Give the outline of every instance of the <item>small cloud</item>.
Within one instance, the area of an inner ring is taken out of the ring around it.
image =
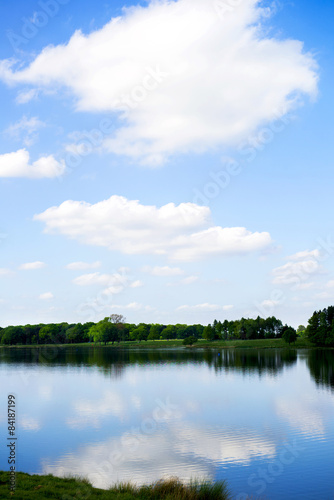
[[[224,311],[230,310],[234,308],[234,305],[224,305],[223,308]]]
[[[113,304],[112,307],[112,309],[131,310],[137,310],[135,311],[141,310],[146,308],[148,306],[144,307],[142,304],[135,302],[133,302],[126,305],[117,305]]]
[[[0,276],[2,276],[6,275],[11,274],[11,270],[6,268],[0,268]]]
[[[295,260],[293,261],[303,260],[311,258],[318,259],[320,258],[320,251],[317,249],[310,251],[308,250],[299,252],[288,257],[287,256],[287,260]]]
[[[305,290],[313,288],[315,285],[315,283],[313,282],[309,282],[311,283],[307,283],[299,284],[295,285],[295,289],[298,290]]]
[[[21,141],[22,139],[24,146],[30,146],[35,143],[38,139],[38,135],[37,131],[47,125],[36,117],[28,118],[24,115],[21,119],[7,128],[4,133],[9,137]]]
[[[274,284],[285,285],[294,285],[295,289],[304,289],[313,285],[311,284],[302,282],[307,281],[310,276],[318,275],[323,273],[323,268],[319,262],[320,256],[320,250],[306,251],[300,252],[288,257],[288,262],[284,265],[273,270],[272,272],[274,276],[273,281]]]
[[[21,149],[17,151],[0,155],[0,178],[28,178],[32,179],[51,178],[59,177],[65,173],[65,162],[59,162],[51,155],[45,157],[41,157],[33,163],[30,163],[30,153],[25,149]]]
[[[162,266],[162,267],[158,266],[154,267],[148,266],[146,266],[141,270],[154,276],[164,277],[167,276],[176,276],[184,274],[183,270],[177,267]]]
[[[40,295],[39,294],[39,299],[42,300],[50,300],[54,298],[54,296],[51,292],[48,292],[44,293]]]
[[[199,279],[198,276],[189,276],[185,278],[184,277],[181,281],[180,279],[180,284],[188,285],[193,283],[197,281]]]
[[[19,268],[21,270],[35,270],[40,269],[46,267],[46,263],[40,261],[36,261],[34,262],[22,264]]]
[[[223,309],[223,307],[218,305],[206,303],[202,303],[204,304],[199,304],[191,306],[192,305],[184,305],[177,307],[177,311],[185,310],[190,311],[217,311]]]
[[[32,89],[28,91],[23,91],[19,92],[16,98],[16,103],[19,104],[25,104],[38,97],[38,90],[36,89]]]
[[[74,279],[73,283],[79,286],[101,285],[103,286],[124,285],[128,284],[128,277],[118,272],[113,274],[102,274],[99,272],[95,272],[97,273],[84,274]]]
[[[143,282],[139,280],[137,280],[133,282],[129,285],[131,288],[137,288],[143,286]]]
[[[279,305],[281,303],[278,301],[273,300],[267,299],[269,300],[264,300],[260,305],[261,307],[266,308],[271,308]]]
[[[320,293],[319,293],[315,295],[315,298],[320,299],[329,299],[333,298],[333,292],[325,291]]]
[[[101,262],[99,261],[97,261],[93,263],[79,262],[74,262],[70,263],[65,267],[68,269],[73,270],[77,270],[94,269],[98,268],[101,266]]]

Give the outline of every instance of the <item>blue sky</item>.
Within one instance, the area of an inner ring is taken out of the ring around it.
[[[330,215],[333,211],[332,178],[333,37],[331,23],[334,5],[326,0],[320,6],[310,1],[281,2],[180,0],[173,2],[133,3],[53,0],[36,2],[28,0],[0,6],[0,93],[2,108],[0,119],[0,187],[1,191],[0,244],[0,325],[69,321],[97,321],[114,312],[124,314],[129,322],[206,323],[218,320],[274,315],[293,325],[305,324],[314,310],[331,305],[334,293],[334,237]]]

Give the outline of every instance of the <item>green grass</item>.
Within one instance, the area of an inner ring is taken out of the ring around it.
[[[285,348],[290,347],[283,339],[256,339],[254,340],[239,340],[221,341],[221,340],[210,342],[204,341],[199,341],[198,346],[200,347],[235,348]],[[296,343],[289,345],[293,348],[312,348],[315,346],[306,339],[298,339]]]
[[[157,349],[166,348],[188,348],[192,349],[203,348],[284,348],[290,347],[283,339],[266,339],[244,340],[231,340],[227,341],[219,340],[210,342],[200,338],[194,346],[186,347],[182,345],[183,339],[175,339],[173,340],[137,341],[130,341],[104,345],[104,344],[81,343],[79,344],[58,344],[62,347],[71,347],[90,346],[99,347],[122,348],[140,348],[138,349],[149,348]],[[306,339],[298,338],[296,343],[289,345],[293,348],[317,348],[313,344]],[[13,348],[40,348],[53,346],[56,344],[42,344],[38,345],[26,345],[0,346],[0,347]]]
[[[122,483],[107,490],[93,488],[89,481],[72,477],[68,478],[60,478],[50,475],[31,475],[23,473],[17,473],[16,480],[16,488],[15,492],[10,492],[7,472],[0,471],[0,498],[14,498],[26,500],[45,499],[53,499],[72,500],[76,499],[123,500],[132,500],[136,499],[147,500],[231,500],[231,496],[224,481],[215,483],[207,482],[192,482],[186,486],[176,478],[172,478],[168,480],[162,480],[148,486],[137,487],[128,483]]]
[[[266,339],[244,340],[235,340],[225,341],[221,340],[211,341],[207,341],[203,339],[199,339],[197,343],[192,346],[188,347],[183,346],[183,339],[172,340],[138,341],[130,341],[111,344],[107,344],[107,347],[136,348],[188,348],[192,349],[205,348],[284,348],[290,347],[283,339]],[[289,345],[293,348],[311,348],[315,346],[306,339],[298,339],[296,343]]]

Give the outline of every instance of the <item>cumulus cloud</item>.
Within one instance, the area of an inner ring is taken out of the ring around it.
[[[133,282],[128,274],[128,268],[120,268],[116,273],[110,274],[102,274],[98,272],[94,273],[84,274],[74,279],[73,283],[79,286],[87,286],[98,285],[106,287],[102,292],[103,294],[108,295],[116,294],[120,293],[127,287],[134,288],[141,287],[143,283],[139,280],[134,280]]]
[[[64,174],[65,170],[65,165],[63,162],[59,162],[51,155],[46,157],[42,157],[30,164],[30,153],[25,149],[21,149],[15,152],[0,155],[0,178],[20,178],[18,177],[27,178],[54,178]]]
[[[170,203],[159,208],[155,206],[142,205],[136,200],[129,200],[124,197],[114,195],[109,199],[92,205],[88,203],[70,200],[66,201],[59,206],[52,207],[40,214],[35,215],[34,219],[46,223],[45,232],[58,232],[82,243],[106,247],[127,254],[144,254],[165,255],[174,260],[188,261],[206,257],[245,254],[263,249],[269,246],[272,242],[269,232],[251,232],[242,227],[230,228],[210,227],[210,209],[191,203],[183,203],[177,206]]]
[[[99,261],[97,261],[93,263],[79,262],[74,262],[70,263],[65,267],[68,269],[73,270],[77,270],[94,269],[98,268],[101,266],[101,262]]]
[[[263,29],[264,18],[269,18],[270,8],[262,9],[260,0],[243,0],[226,15],[220,15],[219,2],[204,0],[188,0],[168,1],[156,0],[147,5],[124,9],[121,16],[111,19],[104,27],[87,35],[77,30],[66,44],[46,47],[26,68],[14,60],[0,60],[0,78],[11,85],[31,85],[32,89],[57,90],[63,88],[72,93],[78,110],[117,113],[120,119],[117,131],[105,140],[104,147],[110,152],[128,156],[147,164],[163,163],[171,154],[193,152],[199,153],[218,147],[238,145],[259,127],[284,115],[301,102],[304,96],[315,96],[317,89],[317,67],[313,57],[304,52],[302,41],[278,39]],[[18,97],[22,103],[35,96],[36,92],[30,94],[25,88]]]
[[[274,269],[273,272],[274,277],[273,279],[273,283],[281,285],[294,285],[296,289],[303,289],[313,285],[303,283],[311,277],[322,273],[323,269],[319,261],[320,259],[320,253],[317,249],[312,251],[308,251],[300,252],[288,257],[289,261],[284,265]]]
[[[88,274],[85,274],[80,276],[74,279],[73,281],[76,285],[83,286],[99,284],[104,285],[110,284],[112,282],[114,283],[115,281],[120,282],[124,279],[120,274],[115,275],[107,274],[102,274],[98,272],[94,273]]]
[[[48,292],[44,293],[40,295],[39,294],[39,299],[42,300],[50,300],[54,298],[54,296],[51,292]]]
[[[21,270],[34,270],[43,268],[47,265],[43,262],[39,261],[35,261],[35,262],[26,263],[22,264],[19,268]]]

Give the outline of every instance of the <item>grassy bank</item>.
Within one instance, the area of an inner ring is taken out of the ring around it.
[[[224,482],[216,483],[195,483],[188,485],[183,485],[178,479],[172,479],[158,482],[149,486],[136,487],[129,484],[123,484],[113,487],[108,490],[93,488],[87,480],[82,480],[74,478],[60,478],[50,475],[31,475],[23,473],[17,473],[16,480],[16,488],[14,493],[10,492],[9,487],[8,472],[0,472],[0,498],[14,498],[26,500],[45,499],[61,499],[66,500],[87,499],[92,500],[96,499],[103,500],[133,500],[137,499],[144,500],[228,500],[232,499]]]
[[[257,348],[287,348],[290,346],[282,339],[266,339],[244,340],[233,340],[225,341],[221,340],[213,341],[208,341],[201,339],[190,349],[205,348]],[[88,343],[72,344],[61,344],[61,347],[75,347],[86,346],[118,348],[151,348],[155,349],[159,348],[187,348],[182,345],[182,340],[175,339],[175,340],[135,341],[130,341],[104,345]],[[306,339],[298,339],[295,343],[290,345],[291,348],[316,348],[313,344]],[[40,348],[53,346],[56,344],[43,344],[35,345],[19,345],[7,346],[3,345],[0,347],[13,348]]]

